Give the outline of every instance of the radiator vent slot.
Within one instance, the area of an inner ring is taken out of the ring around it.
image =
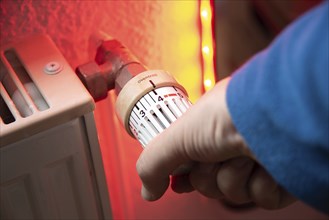
[[[13,108],[9,108],[8,106],[14,106],[20,115],[20,116],[24,118],[29,116],[33,114],[32,109],[30,109],[27,102],[24,98],[21,91],[18,88],[12,77],[9,73],[2,61],[1,64],[1,76],[0,74],[1,82],[1,88],[2,92],[1,97],[4,101],[4,105],[6,104],[8,110]],[[5,114],[3,113],[2,112],[1,117]],[[1,113],[3,109],[1,107]],[[9,114],[7,113],[6,113],[7,116]],[[10,114],[14,114],[13,112]]]
[[[0,107],[1,111],[0,112],[0,116],[3,121],[5,124],[9,124],[15,121],[15,119],[13,115],[8,107],[1,94],[0,99]]]
[[[22,63],[16,53],[13,49],[9,49],[4,52],[3,62],[1,59],[0,68],[0,78],[1,82],[0,86],[1,92],[1,103],[0,115],[2,120],[5,124],[9,124],[15,121],[19,116],[25,118],[32,115],[36,111],[44,111],[50,107],[33,81]]]

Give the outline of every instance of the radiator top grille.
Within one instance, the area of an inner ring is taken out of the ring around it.
[[[92,98],[54,43],[47,35],[41,34],[26,37],[12,44],[1,47],[0,60],[0,147],[30,136],[42,131],[69,121],[82,116],[93,111],[95,106]]]
[[[5,124],[14,123],[18,117],[25,118],[31,116],[34,112],[39,111],[43,111],[49,109],[49,106],[40,91],[31,78],[28,73],[26,69],[13,48],[8,50],[4,51],[0,65],[1,65],[0,77],[1,85],[0,83],[1,93],[0,103],[1,107],[0,116],[3,123]]]

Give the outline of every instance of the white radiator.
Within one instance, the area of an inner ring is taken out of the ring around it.
[[[0,184],[1,188],[0,219],[111,219],[111,212],[107,187],[104,174],[102,159],[97,136],[93,114],[94,102],[65,59],[52,41],[46,35],[36,35],[1,49],[0,86],[1,95],[0,100]]]

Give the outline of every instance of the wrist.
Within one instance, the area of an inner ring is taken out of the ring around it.
[[[227,103],[227,97],[226,95],[228,86],[232,77],[228,77],[218,82],[214,89],[216,94],[220,94],[218,96],[219,101],[217,103],[217,107],[219,110],[220,114],[218,114],[219,119],[218,117],[217,121],[222,124],[222,128],[220,132],[221,134],[217,135],[217,146],[226,145],[230,147],[237,155],[241,155],[250,157],[255,159],[254,155],[253,155],[243,137],[236,128],[233,122]]]

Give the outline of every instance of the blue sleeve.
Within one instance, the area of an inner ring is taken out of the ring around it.
[[[268,48],[258,54],[233,74],[227,90],[227,103],[234,124],[243,137],[258,160],[280,185],[296,197],[308,204],[324,212],[329,213],[329,104],[329,63],[328,53],[329,49],[329,1],[325,2],[304,15],[284,30]]]

